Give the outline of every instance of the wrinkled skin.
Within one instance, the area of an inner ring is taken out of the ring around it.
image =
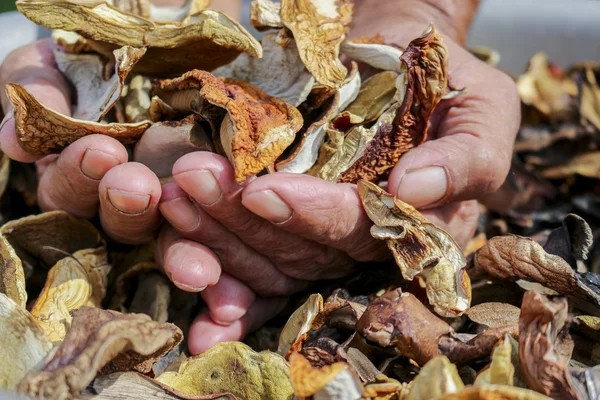
[[[384,243],[371,238],[369,230],[372,224],[362,210],[355,185],[329,183],[310,176],[279,173],[268,175],[237,185],[229,161],[217,155],[203,152],[191,153],[178,160],[173,169],[174,181],[161,187],[149,170],[139,164],[128,163],[123,146],[107,138],[90,136],[73,143],[56,160],[46,159],[37,163],[41,178],[39,192],[43,209],[64,209],[77,215],[91,217],[100,209],[100,217],[107,232],[117,238],[140,242],[152,236],[161,219],[159,209],[170,224],[160,232],[158,258],[168,276],[182,289],[201,293],[210,310],[196,319],[191,328],[189,346],[192,353],[198,353],[221,341],[239,339],[268,320],[284,306],[286,296],[307,287],[314,280],[344,276],[351,271],[357,261],[379,260],[390,257]],[[352,37],[373,35],[379,31],[387,41],[405,46],[432,21],[443,35],[449,54],[450,83],[457,88],[468,87],[468,94],[440,103],[431,119],[430,140],[403,156],[390,174],[388,191],[423,211],[424,216],[450,233],[460,245],[465,245],[475,229],[479,212],[474,198],[496,190],[505,179],[510,163],[510,155],[520,119],[519,102],[514,84],[509,77],[477,60],[452,39],[463,42],[470,18],[460,6],[460,15],[438,9],[423,0],[402,0],[402,8],[396,2],[356,0]],[[0,85],[13,80],[21,83],[44,103],[65,114],[71,108],[64,81],[55,69],[47,43],[41,42],[19,50],[7,59],[0,72]],[[15,141],[13,124],[9,119],[0,130],[1,149],[12,158],[23,161],[34,161],[32,157],[22,152]],[[81,160],[88,147],[109,154],[97,164],[93,179],[85,175]],[[133,197],[110,203],[107,193],[108,188],[131,193]],[[218,187],[211,183],[211,177],[217,177]],[[115,209],[114,203],[121,204],[126,210]]]

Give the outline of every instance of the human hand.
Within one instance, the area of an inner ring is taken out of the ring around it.
[[[377,261],[389,257],[385,244],[372,238],[369,232],[371,224],[362,209],[355,185],[329,183],[310,176],[279,173],[259,177],[241,186],[235,183],[231,166],[225,158],[210,153],[193,153],[182,157],[173,168],[174,182],[164,186],[160,209],[173,228],[167,228],[160,236],[158,258],[171,278],[180,288],[201,292],[210,312],[198,317],[192,326],[189,336],[190,351],[198,353],[221,341],[237,340],[275,315],[285,305],[285,296],[304,289],[314,280],[339,277],[348,274],[359,261]],[[463,14],[450,21],[440,21],[433,17],[452,15],[431,8],[427,3],[415,1],[417,7],[404,7],[412,14],[396,13],[398,2],[380,2],[393,9],[388,12],[367,1],[357,2],[354,36],[368,36],[379,32],[390,42],[405,46],[425,29],[431,19],[442,32],[449,51],[449,74],[453,87],[467,87],[467,93],[439,104],[432,117],[428,141],[403,156],[389,177],[387,190],[420,209],[426,217],[449,232],[463,247],[472,236],[478,220],[477,198],[494,191],[503,183],[509,168],[513,144],[520,120],[519,101],[514,84],[509,77],[479,61],[451,38],[463,40],[467,29],[456,24],[468,24],[470,16]]]
[[[101,135],[92,135],[81,138],[69,146],[60,154],[39,158],[26,153],[19,145],[16,139],[14,119],[10,117],[12,106],[3,89],[0,98],[6,116],[0,128],[0,149],[12,159],[23,162],[36,162],[39,180],[38,191],[38,201],[42,211],[63,210],[77,217],[91,218],[98,214],[105,232],[115,239],[125,243],[137,244],[145,242],[153,238],[162,218],[158,210],[161,189],[159,179],[143,164],[129,162],[126,148],[115,139]],[[48,107],[66,115],[71,115],[71,94],[69,86],[56,66],[51,41],[47,39],[27,45],[12,52],[0,67],[0,85],[2,89],[10,82],[19,83]]]

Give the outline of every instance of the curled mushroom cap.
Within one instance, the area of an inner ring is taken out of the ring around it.
[[[77,33],[88,39],[95,50],[105,54],[111,52],[116,47],[129,46],[149,48],[148,53],[135,68],[136,72],[155,75],[181,73],[196,68],[210,70],[233,61],[242,51],[257,57],[263,56],[261,46],[242,26],[221,12],[206,9],[188,16],[181,22],[154,22],[142,17],[122,11],[103,2],[67,0],[19,0],[16,5],[20,12],[33,21],[50,29],[60,29]]]

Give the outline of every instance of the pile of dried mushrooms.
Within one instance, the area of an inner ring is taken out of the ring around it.
[[[77,94],[71,117],[50,109],[16,83],[5,86],[12,103],[19,144],[32,155],[55,154],[86,134],[105,134],[131,146],[135,159],[151,168],[160,178],[168,179],[175,159],[197,149],[226,155],[232,163],[238,183],[256,175],[280,171],[309,174],[333,182],[357,183],[364,210],[373,222],[372,237],[386,242],[395,262],[373,264],[345,280],[322,282],[317,293],[297,296],[288,310],[242,342],[222,343],[197,356],[189,357],[184,341],[189,322],[203,306],[197,296],[177,289],[160,272],[154,260],[154,243],[133,247],[110,242],[93,223],[59,212],[38,213],[33,169],[2,157],[0,168],[0,342],[0,390],[48,399],[312,399],[317,400],[400,399],[596,399],[600,394],[600,222],[600,65],[582,64],[563,70],[537,53],[517,82],[524,113],[509,178],[499,192],[481,201],[482,216],[477,234],[463,251],[448,234],[426,220],[418,211],[378,187],[401,156],[426,140],[429,117],[439,102],[462,93],[449,87],[447,48],[432,25],[403,50],[377,37],[346,40],[353,10],[351,0],[253,0],[250,23],[265,34],[260,42],[227,15],[207,8],[209,1],[195,0],[183,21],[152,21],[146,1],[19,0],[16,7],[29,19],[52,30],[57,64]],[[490,64],[498,60],[497,53],[479,50],[476,54]],[[162,141],[160,151],[147,144]]]

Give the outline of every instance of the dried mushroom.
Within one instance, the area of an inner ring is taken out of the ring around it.
[[[250,24],[257,30],[261,31],[269,29],[279,29],[283,27],[283,23],[280,16],[281,7],[280,3],[269,0],[253,0],[250,5]]]
[[[464,313],[472,322],[478,326],[477,333],[492,328],[498,328],[506,326],[518,325],[520,310],[519,308],[506,303],[494,302],[488,302],[473,306]]]
[[[475,386],[496,385],[502,385],[513,386],[515,371],[515,367],[512,362],[512,353],[513,347],[511,344],[510,336],[506,335],[503,341],[498,344],[493,351],[490,364],[488,368],[483,370],[477,377],[474,384]]]
[[[486,245],[475,254],[475,268],[481,271],[499,279],[512,280],[522,279],[539,283],[563,295],[572,295],[596,305],[600,305],[600,293],[596,287],[586,284],[586,280],[569,265],[563,258],[546,252],[541,245],[531,239],[513,235],[507,235],[490,239]]]
[[[359,381],[350,370],[348,365],[344,363],[337,363],[319,368],[313,368],[311,364],[305,357],[298,353],[293,353],[290,357],[290,376],[295,396],[301,399],[312,398],[320,400],[334,400],[338,399],[351,400],[360,400],[363,390],[362,386]]]
[[[0,292],[0,325],[3,331],[0,337],[0,389],[14,389],[19,382],[28,372],[37,368],[44,360],[46,356],[53,346],[45,333],[31,316],[27,310]]]
[[[81,250],[60,260],[48,273],[46,284],[31,310],[32,315],[44,330],[52,342],[59,342],[63,340],[69,328],[72,318],[70,312],[84,306],[100,307],[105,294],[107,277],[110,267],[107,263],[106,248]]]
[[[416,209],[394,197],[372,183],[360,181],[358,185],[359,194],[366,213],[374,223],[371,233],[374,238],[385,241],[405,279],[412,280],[418,275],[422,275],[426,281],[427,296],[436,313],[446,317],[457,317],[468,309],[471,299],[471,288],[469,278],[465,270],[466,262],[462,251],[448,234],[427,221]]]
[[[528,387],[552,398],[569,399],[579,399],[578,395],[571,382],[571,377],[566,365],[571,356],[572,346],[568,331],[570,320],[568,312],[568,304],[566,298],[549,298],[537,292],[529,291],[524,295],[519,326],[520,330],[519,343],[519,351],[520,367]]]
[[[392,129],[378,130],[376,135],[370,141],[363,154],[339,179],[343,182],[356,183],[360,178],[369,181],[376,181],[382,178],[389,170],[395,166],[402,155],[422,143],[426,139],[430,116],[446,91],[448,84],[447,51],[443,43],[441,35],[431,25],[421,36],[410,43],[401,57],[402,72],[398,79],[397,85],[398,89],[397,100],[399,107],[392,124]]]
[[[230,393],[239,398],[250,400],[261,400],[266,398],[279,399],[292,399],[292,390],[289,374],[289,368],[284,358],[268,351],[257,353],[241,342],[223,342],[197,356],[191,358],[181,365],[178,372],[167,372],[157,377],[157,381],[189,396],[203,396],[222,393]],[[203,379],[197,379],[200,375]]]
[[[256,58],[246,54],[242,54],[233,62],[217,69],[212,72],[215,76],[242,80],[261,89],[270,96],[280,99],[296,107],[305,101],[314,84],[314,78],[306,69],[300,59],[294,40],[288,40],[283,43],[278,42],[276,34],[267,34],[262,38],[263,58]]]
[[[550,398],[528,389],[499,385],[485,385],[487,386],[468,387],[460,392],[447,395],[438,398],[437,400],[550,400]]]
[[[263,56],[261,46],[242,26],[224,14],[213,10],[203,10],[188,16],[181,22],[154,22],[142,17],[123,12],[114,7],[102,2],[82,2],[70,0],[18,0],[17,5],[18,10],[31,20],[50,29],[59,29],[75,32],[90,40],[90,45],[97,51],[109,56],[116,47],[128,46],[149,48],[147,52],[134,69],[136,73],[155,75],[167,75],[186,72],[193,69],[211,70],[234,60],[240,53],[245,52],[257,57]]]
[[[95,54],[70,54],[55,50],[54,55],[58,68],[68,79],[75,88],[78,103],[72,109],[72,118],[87,121],[100,122],[119,99],[129,72],[143,56],[147,48],[136,48],[128,46],[124,47],[114,51],[115,69],[113,76],[109,80],[104,80],[104,66],[100,57]]]
[[[59,152],[74,141],[90,134],[103,134],[114,138],[125,144],[130,144],[135,142],[152,123],[148,121],[130,124],[113,123],[109,124],[103,124],[94,122],[79,120],[63,115],[52,110],[41,103],[21,86],[10,82],[6,87],[7,94],[14,107],[15,123],[15,128],[19,144],[27,153],[40,156]]]
[[[27,296],[24,270],[21,260],[17,255],[13,248],[5,237],[0,234],[0,292],[12,300],[18,305],[25,308],[27,303]]]
[[[197,114],[203,118],[211,120],[219,110],[226,110],[227,114],[221,123],[213,123],[215,129],[220,125],[220,142],[234,167],[235,179],[240,183],[271,165],[293,141],[302,124],[302,116],[295,107],[268,95],[260,89],[245,82],[233,79],[220,80],[208,72],[195,70],[175,79],[161,81],[159,87],[160,97],[177,111]]]
[[[400,57],[402,56],[402,51],[395,47],[381,43],[365,43],[358,41],[344,41],[341,46],[341,52],[352,60],[366,64],[374,68],[384,71],[402,72],[400,61]]]
[[[151,96],[150,95],[152,88],[152,83],[150,79],[141,75],[134,75],[131,79],[123,88],[122,96],[123,100],[124,111],[126,122],[139,122],[150,119]]]
[[[460,391],[464,388],[464,384],[459,376],[457,368],[444,356],[439,356],[432,359],[425,364],[415,379],[413,380],[408,394],[405,400],[420,400],[437,399],[447,394],[455,393]]]
[[[318,83],[333,87],[341,87],[348,72],[339,59],[340,46],[344,39],[346,31],[351,21],[353,5],[349,0],[282,0],[280,14],[283,25],[291,31],[297,44],[300,56],[305,66],[313,75]]]
[[[201,396],[190,396],[177,391],[153,379],[135,372],[121,372],[102,377],[96,378],[93,383],[94,392],[98,393],[92,397],[96,400],[112,400],[125,398],[133,400],[145,400],[149,398],[164,400],[237,400],[235,396],[227,394],[220,394]]]
[[[94,378],[98,374],[132,370],[145,373],[151,369],[153,363],[166,354],[182,340],[182,332],[173,324],[162,324],[152,321],[147,315],[126,314],[89,307],[83,307],[72,312],[73,319],[72,324],[63,342],[40,372],[30,372],[19,384],[18,390],[26,395],[54,399],[68,399],[75,398]]]
[[[283,328],[280,335],[277,353],[287,358],[291,351],[300,351],[306,338],[310,331],[320,328],[323,324],[323,297],[319,294],[313,294],[307,299],[305,303],[301,306],[292,314]]]

